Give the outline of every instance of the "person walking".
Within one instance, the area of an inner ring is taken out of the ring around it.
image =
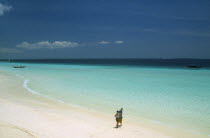
[[[119,126],[119,123],[120,115],[119,111],[117,110],[115,115],[116,121],[116,128],[120,127]]]
[[[123,108],[121,108],[119,112],[119,121],[121,127],[122,125],[123,113]]]

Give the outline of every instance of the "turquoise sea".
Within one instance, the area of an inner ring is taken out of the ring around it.
[[[108,65],[99,65],[69,64],[17,63],[0,62],[0,71],[8,72],[20,77],[23,81],[23,86],[30,92],[68,104],[98,111],[103,112],[108,114],[112,113],[114,114],[117,109],[124,108],[124,114],[125,118],[134,120],[137,122],[143,119],[150,121],[150,122],[185,129],[195,133],[199,133],[206,136],[210,136],[210,69],[206,68],[198,69],[193,69],[177,67],[150,66]],[[16,69],[11,67],[14,65],[24,65],[28,67],[22,69]]]

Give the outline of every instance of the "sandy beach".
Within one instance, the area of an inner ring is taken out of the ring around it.
[[[0,105],[0,134],[1,138],[14,138],[12,137],[27,138],[31,137],[40,138],[67,138],[71,137],[78,138],[86,138],[91,137],[104,138],[119,137],[124,138],[128,137],[133,138],[146,137],[150,138],[155,137],[167,137],[167,136],[158,132],[141,127],[138,127],[134,125],[130,125],[124,122],[126,125],[119,129],[114,128],[115,124],[114,115],[106,116],[100,116],[97,114],[84,109],[79,109],[61,104],[29,93],[24,88],[20,87],[22,82],[12,76],[8,75],[3,75],[1,72],[0,77],[0,88],[1,92]]]
[[[180,137],[184,136],[179,134],[173,135],[167,134],[154,129],[143,126],[136,125],[124,120],[123,127],[115,129],[115,124],[114,113],[109,115],[105,115],[92,111],[87,110],[89,109],[84,109],[67,105],[36,95],[29,93],[25,88],[21,87],[23,82],[16,77],[9,74],[1,73],[0,74],[0,113],[0,137],[3,138],[56,138],[110,138],[114,137],[123,138],[151,138]]]

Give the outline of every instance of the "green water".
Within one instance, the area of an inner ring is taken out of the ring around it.
[[[109,113],[113,113],[119,108],[123,107],[125,111],[124,117],[136,119],[142,118],[167,125],[184,128],[208,136],[210,133],[210,70],[206,69],[194,70],[178,68],[145,67],[115,66],[73,65],[49,64],[20,64],[28,66],[27,68],[21,69],[13,69],[9,63],[0,63],[0,70],[9,72],[15,74],[23,79],[23,82],[27,80],[26,87],[33,91],[51,98],[56,99],[65,103],[99,111]]]

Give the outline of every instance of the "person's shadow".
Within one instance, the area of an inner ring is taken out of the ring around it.
[[[121,125],[120,125],[117,127],[115,126],[114,128],[121,128]]]

